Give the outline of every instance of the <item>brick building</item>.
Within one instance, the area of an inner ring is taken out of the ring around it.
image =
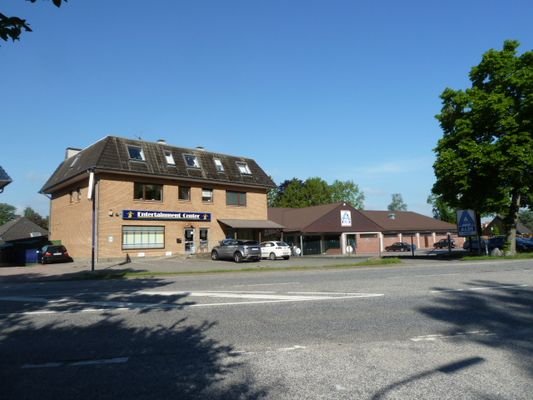
[[[463,244],[463,238],[457,238],[455,225],[416,213],[405,211],[373,211],[357,210],[349,204],[340,202],[331,204],[302,208],[268,208],[268,218],[283,226],[283,237],[286,242],[301,248],[303,255],[320,254],[346,254],[348,246],[358,253],[382,254],[386,246],[398,241],[403,241],[415,244],[419,249],[432,248],[434,243],[450,234],[456,241],[459,246]]]
[[[62,241],[74,258],[85,259],[94,258],[100,261],[119,259],[127,257],[160,256],[209,252],[212,247],[225,237],[234,237],[261,240],[265,230],[279,230],[281,226],[267,219],[267,192],[276,185],[253,159],[208,152],[201,148],[192,149],[173,147],[163,141],[151,142],[109,136],[84,149],[67,149],[66,157],[40,191],[50,197],[50,218],[49,239]]]

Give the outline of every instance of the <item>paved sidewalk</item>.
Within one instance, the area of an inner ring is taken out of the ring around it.
[[[136,258],[127,263],[108,262],[95,264],[94,269],[95,274],[110,273],[116,273],[119,277],[121,272],[126,272],[179,273],[202,273],[220,271],[240,271],[250,269],[295,267],[308,267],[315,268],[327,266],[353,264],[367,260],[368,256],[351,257],[343,256],[307,256],[302,257],[293,257],[289,260],[263,260],[259,262],[250,262],[236,263],[232,261],[213,261],[208,258],[200,258],[192,257],[188,258],[178,257],[150,258]],[[71,263],[42,264],[32,264],[20,267],[0,267],[0,282],[26,282],[67,279],[85,279],[91,272],[91,262],[75,262]]]

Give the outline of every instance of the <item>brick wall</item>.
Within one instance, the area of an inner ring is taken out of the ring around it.
[[[109,175],[99,176],[96,188],[97,204],[97,256],[98,260],[124,259],[127,253],[130,257],[136,257],[142,253],[146,256],[159,256],[181,254],[185,253],[184,228],[192,226],[195,230],[196,249],[199,249],[199,228],[208,228],[208,251],[221,240],[226,237],[217,219],[242,219],[263,220],[267,219],[267,199],[265,190],[219,185],[161,181],[148,179],[136,180],[145,183],[163,184],[163,201],[150,201],[134,200],[133,191],[135,178],[119,178]],[[92,207],[91,201],[87,199],[88,180],[82,188],[79,200],[71,202],[70,189],[53,197],[51,211],[51,239],[61,240],[73,257],[87,259],[91,257]],[[165,226],[165,247],[162,249],[122,250],[122,229],[123,225],[142,226]],[[211,214],[211,221],[131,221],[122,219],[122,212],[125,209],[159,211],[190,212],[202,212]],[[247,203],[245,207],[226,205],[226,190],[246,192]],[[191,201],[182,201],[178,199],[178,188],[180,184],[191,187]],[[202,188],[209,188],[213,190],[213,202],[202,202]]]

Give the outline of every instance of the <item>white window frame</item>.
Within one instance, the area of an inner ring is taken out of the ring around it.
[[[192,154],[183,154],[184,160],[187,168],[198,168],[199,170],[200,166],[199,161],[197,156]],[[189,162],[189,160],[192,160],[192,166]]]
[[[175,162],[171,151],[169,150],[164,150],[164,154],[167,164],[171,165],[175,165]]]
[[[121,232],[122,238],[122,249],[126,250],[137,249],[160,249],[165,248],[165,226],[142,226],[124,225]]]
[[[127,146],[128,150],[128,153],[130,160],[141,161],[145,161],[145,157],[143,149],[141,146],[129,145]],[[138,157],[132,155],[132,150],[136,152],[140,156]]]
[[[222,163],[221,159],[217,158],[214,158],[214,161],[217,172],[224,172],[224,167]]]
[[[238,168],[241,174],[250,175],[251,175],[251,171],[249,168],[248,164],[245,162],[236,162]]]
[[[209,188],[202,188],[202,202],[207,203],[213,203],[213,189]]]

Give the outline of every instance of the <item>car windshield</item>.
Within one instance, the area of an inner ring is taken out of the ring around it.
[[[259,242],[250,240],[246,240],[248,241],[243,241],[242,244],[251,246],[255,245],[259,245]]]
[[[288,244],[284,242],[280,241],[276,241],[278,242],[275,242],[276,246],[288,246]]]

